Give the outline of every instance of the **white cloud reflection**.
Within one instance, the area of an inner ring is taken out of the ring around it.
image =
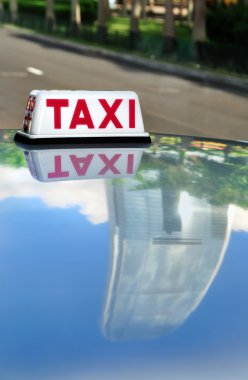
[[[103,180],[91,180],[45,183],[40,183],[32,178],[28,169],[26,168],[16,168],[5,166],[0,166],[0,175],[1,179],[0,188],[0,200],[4,200],[11,197],[24,198],[36,197],[40,199],[49,207],[54,207],[65,208],[77,206],[81,214],[85,215],[90,222],[94,224],[104,223],[104,222],[108,221],[108,217],[105,186]]]
[[[237,231],[241,231],[248,232],[248,210],[243,209],[237,206],[233,206],[233,205],[229,207],[232,209],[233,216],[232,229],[232,230]]]
[[[0,175],[1,179],[0,190],[0,201],[12,197],[26,198],[33,197],[38,197],[49,207],[67,208],[77,206],[81,214],[85,215],[90,222],[94,224],[105,223],[108,219],[108,215],[106,191],[103,179],[77,181],[41,183],[32,178],[27,168],[15,168],[8,166],[0,166]],[[237,206],[231,205],[230,209],[232,216],[232,230],[237,231],[243,231],[248,232],[248,211]]]

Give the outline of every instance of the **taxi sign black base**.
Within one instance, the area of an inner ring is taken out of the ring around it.
[[[148,146],[151,144],[151,140],[150,136],[122,136],[86,137],[63,137],[41,138],[30,138],[21,133],[17,132],[15,135],[14,140],[17,143],[31,147],[33,146],[36,147],[43,146],[41,147],[51,148],[55,146],[59,147],[60,146],[62,147],[75,145],[78,146],[98,145],[105,146],[109,145],[112,146],[141,146]]]

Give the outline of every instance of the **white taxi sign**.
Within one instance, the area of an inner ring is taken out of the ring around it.
[[[86,149],[82,148],[70,149],[22,149],[30,172],[33,178],[41,182],[47,182],[92,179],[103,179],[129,177],[134,176],[139,166],[143,152],[143,148],[110,148],[106,149],[102,148]]]
[[[127,91],[63,91],[53,90],[49,91],[41,90],[35,90],[30,93],[25,113],[22,129],[18,134],[28,139],[54,139],[75,138],[102,137],[106,138],[125,137],[130,137],[147,140],[150,139],[149,134],[144,131],[143,121],[138,97],[135,92]]]

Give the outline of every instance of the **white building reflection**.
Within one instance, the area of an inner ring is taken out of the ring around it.
[[[200,303],[212,282],[222,262],[229,237],[228,207],[215,207],[203,200],[194,197],[185,192],[176,192],[163,186],[155,189],[135,189],[135,180],[131,180],[124,182],[114,182],[108,190],[108,198],[110,214],[109,219],[112,245],[111,250],[110,271],[102,322],[102,332],[109,339],[117,340],[134,339],[148,339],[162,335],[176,328],[184,322]]]

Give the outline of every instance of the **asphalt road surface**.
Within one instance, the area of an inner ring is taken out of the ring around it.
[[[19,30],[8,30],[1,28],[0,36],[0,128],[17,129],[21,126],[27,99],[29,92],[34,89],[73,89],[98,90],[133,90],[137,92],[140,98],[146,131],[155,132],[234,139],[248,140],[248,108],[247,97],[243,95],[209,87],[173,76],[150,72],[107,60],[101,59],[67,51],[60,48],[52,48],[45,44],[33,41],[24,33]]]

